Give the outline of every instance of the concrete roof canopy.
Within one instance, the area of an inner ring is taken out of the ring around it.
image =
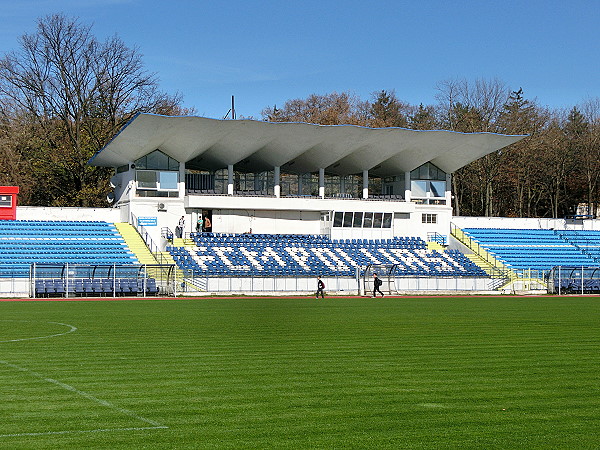
[[[319,125],[303,123],[283,123],[248,120],[222,120],[188,116],[165,116],[150,114],[139,114],[132,119],[111,141],[90,159],[89,164],[97,166],[118,167],[129,163],[157,149],[180,162],[185,162],[188,169],[217,170],[232,164],[238,169],[250,172],[267,171],[278,165],[285,171],[295,173],[317,172],[321,167],[328,173],[340,175],[355,174],[367,170],[374,176],[389,176],[412,170],[429,161],[447,173],[451,173],[479,158],[523,139],[524,135],[506,135],[491,133],[464,133],[440,130],[414,130],[399,128],[371,128],[352,125]]]

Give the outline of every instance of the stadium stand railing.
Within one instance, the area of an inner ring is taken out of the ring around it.
[[[453,223],[451,223],[451,236],[467,248],[473,252],[472,255],[465,255],[477,265],[483,269],[489,276],[495,280],[494,289],[499,289],[515,281],[519,278],[518,274],[496,257],[478,242]]]

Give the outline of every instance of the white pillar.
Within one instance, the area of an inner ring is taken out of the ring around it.
[[[368,170],[364,170],[363,173],[363,198],[366,199],[368,198],[368,189],[369,183],[368,174]]]
[[[323,168],[319,168],[319,197],[321,198],[325,198],[325,194],[324,175],[324,170]]]
[[[410,202],[411,200],[411,184],[410,171],[408,171],[404,173],[405,185],[405,201]]]
[[[447,173],[446,176],[446,181],[445,194],[446,204],[447,206],[451,206],[452,188],[451,178],[451,174]]]
[[[234,185],[233,181],[234,175],[233,165],[228,165],[228,179],[227,194],[229,195],[233,195],[234,191]]]
[[[178,183],[179,197],[181,198],[185,198],[186,191],[184,190],[186,189],[185,182],[185,163],[180,163],[179,168],[179,185]]]
[[[276,198],[280,198],[280,166],[275,166],[274,169],[274,194]]]

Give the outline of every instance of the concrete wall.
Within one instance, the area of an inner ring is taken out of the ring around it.
[[[452,218],[452,222],[460,228],[496,228],[519,229],[542,229],[571,230],[600,230],[600,219],[590,220],[580,220],[576,221],[563,219],[541,218],[514,218],[492,217],[466,217],[461,216]]]
[[[87,208],[65,207],[45,207],[23,206],[17,206],[17,220],[40,220],[53,221],[51,220],[67,221],[71,220],[76,221],[96,221],[117,222],[121,222],[121,211],[117,208]]]

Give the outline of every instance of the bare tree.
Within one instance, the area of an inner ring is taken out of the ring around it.
[[[472,83],[465,79],[459,80],[454,79],[441,82],[437,86],[438,93],[436,96],[443,126],[453,131],[470,132],[497,131],[497,122],[509,97],[509,90],[505,84],[496,79],[488,80],[479,79]],[[463,198],[458,189],[473,183],[475,188],[480,190],[481,208],[478,213],[487,216],[495,215],[497,211],[494,204],[494,187],[499,175],[503,160],[498,152],[484,157],[471,163],[471,170],[464,168],[454,176],[455,197],[459,200]],[[460,202],[455,202],[455,213],[460,214]]]
[[[282,108],[273,107],[265,108],[261,113],[264,120],[282,122],[301,122],[328,125],[349,124],[366,125],[366,121],[365,112],[367,109],[364,104],[355,95],[345,92],[340,93],[334,92],[333,93],[322,95],[313,94],[305,99],[295,99],[287,101]]]
[[[19,50],[6,54],[0,61],[0,96],[10,100],[15,110],[25,113],[36,124],[41,135],[38,144],[46,148],[49,163],[56,164],[54,186],[63,198],[49,201],[56,203],[70,203],[85,206],[102,204],[108,177],[107,169],[86,166],[89,158],[106,143],[119,128],[138,112],[151,112],[167,103],[177,107],[180,97],[168,97],[158,91],[158,82],[155,75],[144,70],[139,50],[129,48],[116,36],[100,43],[91,32],[91,27],[60,14],[39,18],[36,33],[21,36]]]
[[[581,106],[582,113],[588,124],[588,131],[582,139],[580,158],[581,168],[586,184],[588,214],[596,214],[600,200],[599,192],[600,188],[600,98],[593,98],[585,101]]]

